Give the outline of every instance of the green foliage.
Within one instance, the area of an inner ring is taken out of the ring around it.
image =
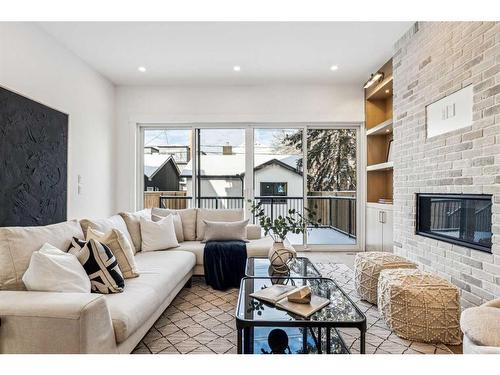
[[[255,203],[250,200],[251,206],[251,211],[258,220],[260,225],[264,230],[265,235],[270,235],[274,241],[284,241],[288,233],[292,233],[297,234],[304,233],[308,226],[318,227],[321,222],[321,219],[315,220],[316,213],[308,208],[304,208],[306,216],[303,215],[295,209],[289,209],[287,217],[280,215],[276,218],[273,219],[265,214],[265,210],[262,206],[262,202]]]
[[[310,129],[307,133],[307,145],[308,171],[307,182],[309,191],[331,191],[356,190],[356,131],[352,129]],[[303,147],[302,136],[302,132],[295,132],[297,133],[285,135],[282,141],[284,149],[292,148],[296,150],[302,151]],[[302,166],[302,160],[300,160],[298,167]]]

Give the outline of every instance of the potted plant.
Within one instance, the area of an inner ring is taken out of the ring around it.
[[[305,216],[295,209],[288,209],[288,215],[284,216],[280,215],[273,219],[265,213],[262,201],[255,203],[250,200],[251,206],[251,212],[258,221],[260,226],[262,227],[266,236],[269,235],[273,240],[273,244],[269,252],[269,257],[271,265],[276,272],[287,273],[289,270],[287,264],[292,258],[296,256],[296,253],[292,246],[286,243],[286,238],[288,233],[299,234],[306,232],[308,226],[318,227],[322,219],[315,220],[316,213],[308,208],[304,208]]]

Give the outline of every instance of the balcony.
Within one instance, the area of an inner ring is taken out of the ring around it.
[[[321,245],[354,245],[356,241],[356,196],[311,196],[307,199],[308,205],[316,214],[316,218],[321,219],[319,228],[308,228],[308,244]],[[145,207],[156,207],[178,209],[196,207],[211,209],[244,209],[244,197],[199,197],[195,199],[190,196],[186,196],[184,192],[145,192]],[[255,197],[255,202],[261,202],[266,214],[272,218],[288,215],[288,209],[294,209],[298,212],[303,212],[304,204],[304,197],[272,196]],[[292,244],[303,244],[302,235],[290,234],[288,238]]]

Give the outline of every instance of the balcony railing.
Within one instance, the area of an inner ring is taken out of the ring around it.
[[[308,206],[316,214],[315,218],[320,221],[320,227],[334,229],[352,238],[356,238],[356,198],[347,196],[312,196],[307,198]],[[237,197],[233,196],[225,197],[197,197],[173,195],[159,195],[159,207],[177,209],[196,207],[210,209],[243,209],[245,205],[245,201],[243,197]],[[255,197],[255,202],[262,202],[262,207],[265,213],[273,219],[279,216],[287,216],[290,209],[296,209],[296,212],[303,213],[304,205],[304,197],[272,196]]]

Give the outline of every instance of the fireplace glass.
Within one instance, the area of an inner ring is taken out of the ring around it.
[[[438,194],[417,194],[417,222],[416,233],[421,235],[475,249],[491,252],[492,230],[491,224],[492,214],[491,210],[492,206],[492,195]]]

